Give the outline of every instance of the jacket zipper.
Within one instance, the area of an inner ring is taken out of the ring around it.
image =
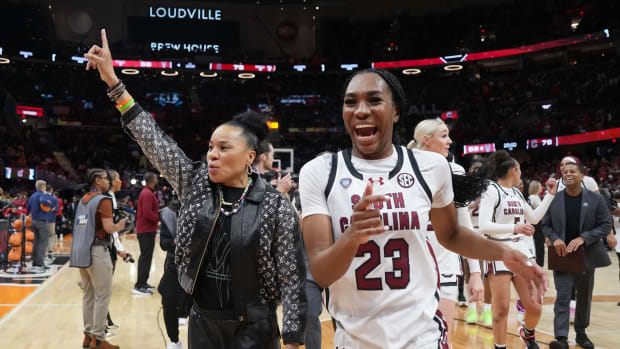
[[[194,289],[196,284],[198,275],[200,271],[206,251],[208,247],[209,242],[215,227],[216,222],[219,217],[221,209],[221,204],[222,203],[218,204],[217,213],[214,221],[213,222],[210,232],[208,236],[207,241],[203,250],[200,262],[195,275],[194,278],[192,286],[191,293],[192,294],[194,293]]]

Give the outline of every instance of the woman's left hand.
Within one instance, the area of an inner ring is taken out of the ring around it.
[[[93,45],[89,51],[83,56],[89,60],[86,66],[86,70],[93,68],[99,72],[101,80],[105,82],[110,88],[118,83],[118,79],[114,71],[113,62],[106,34],[105,29],[101,29],[101,38],[102,46]]]
[[[555,195],[557,192],[557,181],[553,178],[549,178],[546,183],[546,187],[547,191],[550,195]]]

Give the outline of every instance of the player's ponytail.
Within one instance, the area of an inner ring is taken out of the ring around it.
[[[454,195],[454,203],[457,208],[466,207],[472,202],[479,198],[486,189],[487,185],[487,174],[483,171],[478,171],[472,174],[455,174],[452,170],[452,184]]]
[[[501,178],[505,177],[510,169],[515,167],[517,163],[515,159],[511,157],[507,151],[503,150],[499,150],[490,155],[487,161],[488,175],[492,180],[496,181]]]

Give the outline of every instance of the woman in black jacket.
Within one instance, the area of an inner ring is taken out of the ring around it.
[[[134,138],[150,161],[170,183],[181,201],[177,229],[175,260],[181,286],[194,300],[189,322],[189,348],[279,348],[279,333],[275,311],[278,303],[283,303],[283,324],[282,337],[288,348],[298,347],[303,340],[305,312],[307,307],[304,288],[306,274],[298,218],[294,208],[285,196],[263,182],[251,166],[256,156],[257,145],[267,136],[267,127],[261,116],[255,113],[245,113],[218,127],[211,136],[206,161],[192,162],[171,138],[160,129],[151,116],[136,103],[116,75],[104,30],[102,30],[102,47],[94,45],[85,56],[89,60],[86,69],[97,69],[101,78],[108,86],[108,95],[120,111],[122,125]]]

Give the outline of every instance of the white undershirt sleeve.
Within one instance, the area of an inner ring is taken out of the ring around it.
[[[527,223],[532,224],[536,224],[540,222],[544,216],[550,205],[553,200],[554,196],[547,194],[544,198],[540,205],[534,210],[530,205],[524,202],[524,216]]]
[[[486,190],[482,195],[480,203],[479,216],[479,229],[481,233],[490,235],[503,234],[510,234],[514,232],[514,224],[510,223],[506,224],[493,223],[494,208],[500,200],[498,190],[493,185],[489,185]]]

